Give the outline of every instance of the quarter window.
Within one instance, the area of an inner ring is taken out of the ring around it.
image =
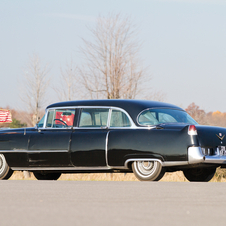
[[[37,127],[43,127],[45,116],[45,114],[39,122],[38,121]]]
[[[125,113],[119,110],[112,110],[110,125],[110,127],[130,127],[131,125],[129,119]]]
[[[103,127],[107,126],[108,117],[109,109],[101,108],[95,108],[97,109],[91,108],[85,108],[87,109],[82,109],[81,117],[80,118],[79,127]]]
[[[51,110],[48,112],[47,119],[46,127],[49,128],[63,128],[72,127],[74,122],[75,110],[76,109],[57,109],[55,110]]]
[[[197,122],[188,115],[185,111],[174,109],[166,109],[162,108],[164,109],[149,109],[144,111],[140,114],[138,118],[138,122],[140,125],[147,126],[162,124],[169,123],[180,123],[197,124]]]

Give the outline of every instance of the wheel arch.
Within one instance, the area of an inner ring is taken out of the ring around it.
[[[163,163],[160,159],[152,158],[130,158],[126,160],[125,163],[125,167],[130,169],[131,167],[132,169],[132,163],[136,161],[158,161],[163,167]]]

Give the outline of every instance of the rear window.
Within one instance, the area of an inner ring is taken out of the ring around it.
[[[138,117],[138,122],[140,125],[147,126],[162,124],[173,123],[183,123],[194,124],[198,124],[193,118],[184,111],[175,109],[148,109],[144,111],[140,113],[140,114]]]

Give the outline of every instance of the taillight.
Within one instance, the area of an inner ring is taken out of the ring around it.
[[[197,135],[197,130],[195,125],[190,125],[188,129],[188,134],[191,135]]]

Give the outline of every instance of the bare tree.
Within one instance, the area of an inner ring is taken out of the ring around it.
[[[141,60],[139,57],[139,51],[141,46],[137,37],[137,29],[131,22],[130,17],[123,18],[121,14],[112,14],[108,17],[98,17],[95,29],[89,29],[93,38],[93,41],[88,41],[83,38],[84,46],[81,50],[85,63],[79,70],[81,77],[81,82],[89,93],[91,98],[97,98],[117,99],[121,98],[130,99],[135,98],[139,92],[144,74],[144,70],[142,66]]]
[[[58,97],[61,101],[69,101],[78,98],[79,92],[78,90],[80,89],[78,79],[78,70],[72,60],[71,60],[70,64],[67,64],[65,69],[64,71],[61,67],[60,86],[60,88],[54,88],[55,92],[57,93]]]
[[[48,74],[50,70],[50,69],[47,63],[43,66],[42,67],[41,62],[39,56],[35,54],[33,54],[30,58],[28,65],[24,73],[23,88],[23,90],[21,98],[24,103],[25,103],[29,110],[32,115],[32,124],[34,125],[37,123],[40,116],[41,110],[46,99],[45,100],[46,91],[48,87],[49,81]]]

